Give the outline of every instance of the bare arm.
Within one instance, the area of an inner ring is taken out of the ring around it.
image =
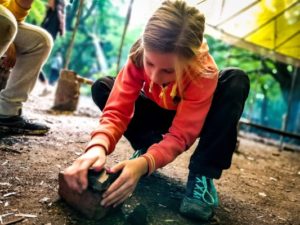
[[[17,4],[23,8],[25,9],[29,9],[31,6],[34,0],[16,0]]]

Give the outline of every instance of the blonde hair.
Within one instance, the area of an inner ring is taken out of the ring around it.
[[[186,70],[189,65],[193,65],[198,52],[203,40],[203,36],[205,23],[205,17],[199,10],[194,7],[188,6],[184,0],[168,0],[163,2],[161,6],[154,13],[147,23],[141,38],[137,40],[135,44],[132,46],[130,56],[136,66],[143,67],[143,53],[145,49],[162,53],[174,53],[179,57],[175,66],[176,80],[180,95],[182,96],[183,90],[182,83],[183,79],[182,75],[184,70]],[[193,80],[197,75],[193,73],[187,73]]]

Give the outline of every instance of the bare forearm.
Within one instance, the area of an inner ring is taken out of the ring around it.
[[[34,0],[16,0],[17,4],[23,8],[25,9],[29,9],[31,6]]]

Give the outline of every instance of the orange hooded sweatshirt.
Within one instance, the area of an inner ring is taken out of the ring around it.
[[[171,162],[180,154],[191,146],[199,136],[211,104],[214,92],[216,88],[218,77],[218,69],[213,59],[208,52],[208,47],[205,40],[200,49],[198,60],[201,65],[201,71],[196,71],[202,74],[196,80],[184,82],[183,90],[184,94],[179,103],[175,103],[173,99],[177,91],[177,85],[174,81],[163,88],[156,84],[152,85],[150,80],[143,68],[139,68],[133,64],[132,60],[129,59],[124,67],[118,75],[100,119],[100,123],[97,129],[92,132],[92,139],[86,149],[96,145],[100,145],[104,147],[109,155],[114,149],[116,144],[123,134],[133,116],[135,102],[138,97],[141,90],[145,92],[146,96],[163,108],[177,111],[168,133],[164,134],[161,141],[152,145],[143,156],[148,161],[148,174],[150,174],[155,170],[162,167]]]

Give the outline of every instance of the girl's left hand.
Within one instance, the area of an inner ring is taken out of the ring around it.
[[[111,185],[103,195],[103,199],[101,205],[105,207],[111,206],[115,207],[125,201],[132,194],[135,189],[140,177],[147,173],[148,169],[148,164],[146,159],[142,157],[138,158],[121,162],[112,168],[110,172],[115,173],[122,170],[120,175]]]

